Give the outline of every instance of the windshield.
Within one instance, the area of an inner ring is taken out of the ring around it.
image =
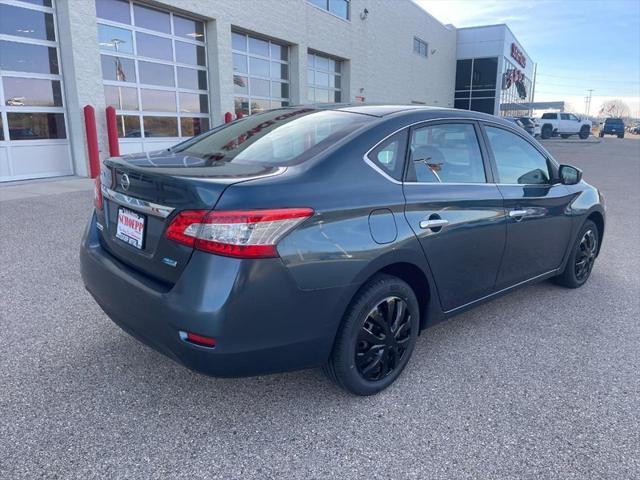
[[[251,116],[195,138],[173,148],[173,151],[205,158],[210,161],[221,162],[256,163],[277,166],[284,166],[296,164],[312,157],[332,145],[360,127],[373,121],[375,117],[366,115],[334,110],[317,110],[313,108],[299,108],[295,109],[278,109]]]

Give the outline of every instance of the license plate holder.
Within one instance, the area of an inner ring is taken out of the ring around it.
[[[116,238],[125,243],[135,248],[140,250],[144,249],[145,236],[146,230],[146,220],[145,216],[131,210],[119,206],[118,212],[116,230]]]

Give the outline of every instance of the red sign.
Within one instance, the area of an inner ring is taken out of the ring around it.
[[[518,64],[524,68],[526,67],[526,58],[524,54],[518,47],[515,43],[511,43],[511,56],[516,60]]]

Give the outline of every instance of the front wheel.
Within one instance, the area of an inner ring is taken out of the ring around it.
[[[579,134],[579,138],[584,140],[588,138],[590,134],[590,130],[588,126],[583,126],[580,131]]]
[[[589,278],[598,253],[599,237],[598,230],[594,222],[587,220],[581,229],[566,266],[564,272],[555,278],[556,283],[569,288],[577,288],[583,285]]]
[[[329,361],[323,368],[329,378],[341,387],[354,394],[364,396],[375,394],[392,384],[400,375],[409,360],[414,348],[419,328],[419,306],[414,292],[407,283],[396,277],[380,274],[374,277],[356,294],[341,323]]]

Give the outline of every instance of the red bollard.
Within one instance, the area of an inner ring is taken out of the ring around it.
[[[100,173],[100,164],[98,143],[95,114],[95,109],[89,105],[84,106],[84,114],[88,153],[89,159],[89,173],[91,178],[96,178]]]
[[[224,123],[228,123],[232,122],[233,118],[231,112],[226,112],[224,115]]]
[[[242,110],[240,110],[236,112],[236,118],[239,119],[243,118],[243,114]]]
[[[110,156],[115,157],[120,156],[119,147],[117,124],[116,111],[114,107],[110,106],[105,109],[106,115],[108,141]]]

